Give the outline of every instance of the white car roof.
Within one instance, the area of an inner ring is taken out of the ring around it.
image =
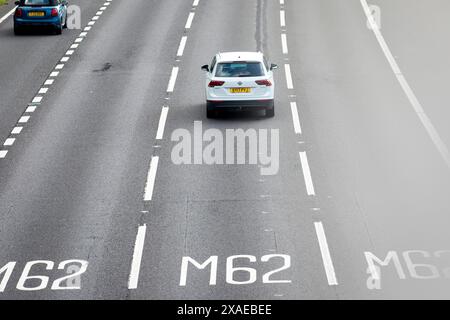
[[[228,62],[237,61],[256,61],[263,62],[263,54],[260,52],[222,52],[217,55],[218,61],[218,62],[222,62],[224,61]]]

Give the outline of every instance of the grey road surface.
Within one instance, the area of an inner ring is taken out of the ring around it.
[[[311,0],[135,0],[71,1],[81,8],[82,26],[86,30],[66,30],[61,37],[40,32],[14,37],[11,16],[0,24],[0,151],[8,151],[0,161],[0,299],[339,299],[450,298],[450,196],[450,168],[422,120],[425,113],[445,148],[450,145],[447,75],[450,70],[448,36],[448,1],[373,0],[370,4],[373,12],[380,12],[380,32],[413,93],[423,108],[423,113],[415,113],[414,102],[401,85],[372,29],[368,28],[363,1]],[[261,51],[280,68],[275,71],[276,117],[267,119],[256,113],[228,113],[214,119],[206,119],[204,88],[206,75],[199,69],[219,51]],[[279,171],[273,175],[261,175],[261,166],[248,164],[175,164],[172,157],[172,134],[183,128],[194,134],[194,121],[201,121],[203,130],[216,129],[225,134],[227,129],[262,130],[279,133]],[[161,119],[162,110],[168,110],[167,119]],[[31,102],[38,96],[42,102]]]

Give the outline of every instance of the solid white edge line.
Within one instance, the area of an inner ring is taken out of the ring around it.
[[[138,227],[138,232],[136,237],[131,267],[128,284],[128,289],[137,289],[138,283],[141,264],[146,232],[146,224]]]
[[[17,7],[16,5],[14,8],[7,13],[1,18],[0,19],[0,24],[2,23],[12,15],[15,11]]]
[[[293,122],[294,128],[296,134],[300,134],[302,133],[301,126],[299,118],[298,110],[296,102],[291,102],[291,110]]]
[[[179,67],[173,67],[170,79],[168,84],[167,91],[168,92],[173,92],[176,82],[179,70]]]
[[[195,12],[190,12],[185,26],[186,29],[190,29],[192,25],[193,20],[195,15]]]
[[[361,5],[378,42],[396,77],[416,114],[417,115],[432,141],[447,165],[450,169],[450,153],[447,147],[429,118],[426,114],[421,104],[403,74],[385,40],[371,12],[366,0],[360,0]]]
[[[324,267],[326,274],[329,286],[338,285],[338,283],[335,272],[329,249],[327,241],[322,222],[316,222],[314,223],[318,240],[322,258]]]
[[[168,113],[169,109],[169,107],[165,106],[162,109],[158,127],[156,138],[156,140],[160,140],[163,139],[164,131]]]
[[[186,44],[187,40],[187,36],[183,36],[180,42],[179,47],[177,52],[177,56],[179,57],[183,56],[184,51]]]
[[[308,195],[311,196],[315,195],[315,191],[313,183],[310,169],[308,159],[306,153],[307,152],[299,152],[302,168],[303,174]]]
[[[151,160],[150,167],[147,178],[144,195],[144,201],[150,201],[152,200],[154,187],[156,176],[158,166],[159,158],[158,156],[153,156]]]
[[[289,64],[285,64],[285,71],[287,87],[289,89],[293,89],[293,83],[291,71],[290,66]]]

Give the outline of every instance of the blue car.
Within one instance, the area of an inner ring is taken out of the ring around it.
[[[22,0],[14,2],[17,6],[14,16],[14,32],[16,35],[21,33],[24,27],[31,27],[42,26],[51,27],[57,34],[61,34],[63,29],[67,27],[67,8],[68,4],[66,0]]]

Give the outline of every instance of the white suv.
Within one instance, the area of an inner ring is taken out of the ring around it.
[[[220,109],[235,109],[266,110],[266,117],[274,117],[274,91],[275,87],[272,70],[277,69],[277,65],[273,64],[269,65],[262,52],[229,52],[216,54],[212,61],[210,66],[206,65],[202,66],[202,70],[206,71],[206,85],[207,117],[210,118],[214,116],[216,111]]]

